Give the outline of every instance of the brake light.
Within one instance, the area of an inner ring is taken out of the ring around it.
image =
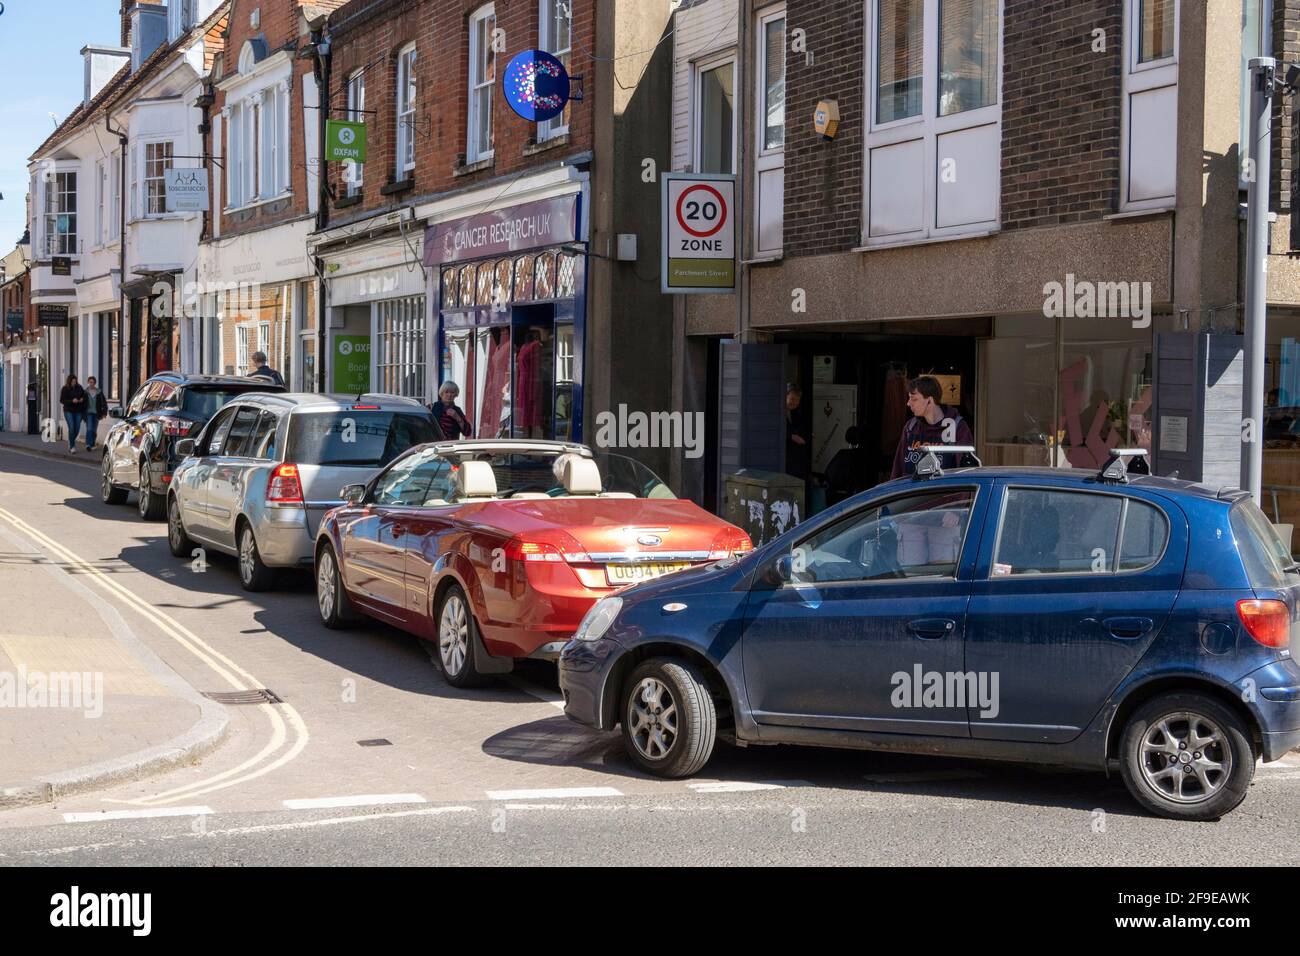
[[[539,532],[527,536],[521,535],[511,539],[504,548],[506,559],[527,562],[549,562],[588,563],[592,560],[577,540],[561,531]]]
[[[1280,600],[1246,599],[1237,602],[1238,615],[1245,629],[1256,642],[1266,647],[1281,648],[1288,646],[1290,641],[1290,611],[1285,602]]]
[[[278,465],[272,472],[268,481],[266,496],[268,502],[303,502],[302,489],[296,464],[286,464]]]
[[[381,406],[375,405],[354,405],[350,407],[353,410],[379,410]]]
[[[729,527],[719,534],[712,543],[709,558],[713,561],[722,560],[752,551],[753,547],[752,541],[746,533],[739,529]]]
[[[182,419],[169,418],[163,421],[163,431],[164,435],[172,437],[182,437],[188,435],[195,423]]]

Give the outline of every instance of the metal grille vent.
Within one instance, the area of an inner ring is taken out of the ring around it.
[[[272,690],[265,688],[251,690],[228,692],[204,692],[203,696],[216,702],[228,705],[255,705],[268,703],[273,704],[283,703],[282,699]]]

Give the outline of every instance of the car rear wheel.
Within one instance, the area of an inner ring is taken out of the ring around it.
[[[357,616],[341,580],[336,556],[331,546],[327,544],[318,553],[316,565],[316,586],[319,612],[324,625],[331,629],[343,629],[356,620]]]
[[[168,530],[168,545],[172,555],[176,557],[186,558],[191,556],[194,543],[185,532],[179,502],[174,495],[169,497],[167,508]]]
[[[1121,771],[1125,784],[1139,803],[1158,815],[1183,820],[1213,820],[1233,810],[1245,797],[1254,772],[1256,758],[1249,732],[1240,717],[1220,702],[1202,693],[1188,692],[1163,695],[1141,706],[1126,723],[1121,745]]]
[[[476,667],[478,637],[476,621],[464,591],[459,585],[452,585],[444,595],[438,614],[438,650],[437,661],[444,677],[451,686],[462,688],[482,686],[489,679]]]
[[[652,659],[636,667],[624,686],[621,722],[625,751],[643,769],[660,777],[677,778],[693,775],[705,766],[713,752],[717,735],[716,704],[697,668],[689,662],[670,659]]]
[[[112,480],[112,461],[110,453],[105,453],[102,459],[101,470],[101,499],[105,504],[118,505],[125,503],[128,494],[126,490],[115,485]]]
[[[157,521],[163,517],[165,502],[163,498],[152,491],[148,465],[141,465],[139,476],[138,509],[140,517],[146,521]]]
[[[243,589],[253,592],[265,591],[271,588],[275,581],[275,571],[264,564],[261,558],[251,526],[246,522],[241,522],[238,540],[238,559],[240,582]]]

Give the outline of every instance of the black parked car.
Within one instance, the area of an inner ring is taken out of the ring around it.
[[[123,504],[131,490],[139,491],[138,506],[141,517],[146,520],[160,520],[165,513],[166,490],[174,469],[182,458],[175,453],[175,444],[182,439],[196,436],[209,419],[231,399],[252,392],[284,392],[283,388],[263,378],[224,376],[190,375],[174,372],[162,372],[147,380],[135,394],[126,409],[115,407],[109,410],[110,417],[116,419],[103,442],[104,452],[101,468],[101,497],[106,504]]]

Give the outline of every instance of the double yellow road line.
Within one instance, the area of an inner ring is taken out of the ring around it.
[[[154,625],[164,634],[196,657],[236,691],[256,690],[266,686],[247,671],[175,620],[130,591],[101,570],[7,510],[0,508],[0,518],[53,556],[86,575],[89,580]],[[258,709],[270,720],[271,738],[259,753],[235,767],[187,785],[125,802],[145,806],[159,806],[238,785],[272,772],[296,758],[307,745],[309,738],[307,727],[294,707],[286,703],[258,705]],[[294,740],[285,752],[279,753],[289,739],[290,731]]]

